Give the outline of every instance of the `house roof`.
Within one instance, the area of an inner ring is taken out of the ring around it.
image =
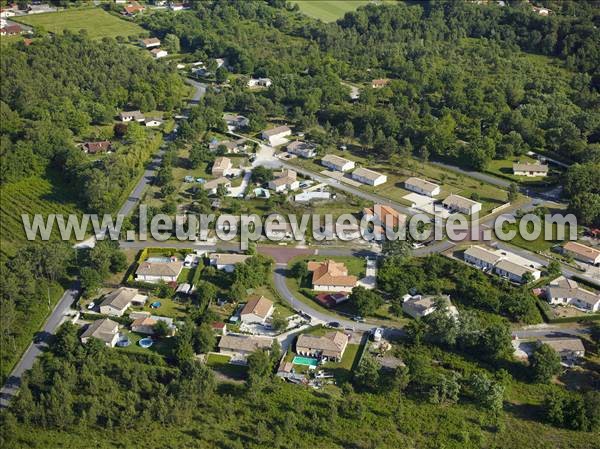
[[[355,286],[358,279],[356,276],[348,275],[348,270],[344,263],[339,263],[332,260],[327,260],[323,262],[318,262],[310,261],[308,264],[308,270],[312,272],[312,281],[313,285],[345,286]]]
[[[441,298],[445,300],[448,306],[451,306],[450,299],[449,295],[442,296],[414,296],[404,301],[402,307],[408,311],[415,315],[421,315],[427,310],[433,307],[435,303],[436,298]]]
[[[388,84],[391,81],[388,79],[376,79],[372,80],[372,85],[378,87],[382,87]]]
[[[110,141],[99,141],[95,142],[85,142],[83,146],[87,149],[88,153],[90,153],[94,154],[100,152],[107,151],[111,148],[112,144]]]
[[[252,257],[253,256],[241,254],[218,253],[214,253],[209,256],[211,262],[220,265],[231,265],[241,263]]]
[[[539,163],[513,163],[513,171],[517,172],[518,171],[534,172],[547,173],[549,169],[548,165],[543,164]]]
[[[144,38],[146,39],[142,39],[142,43],[147,46],[148,45],[154,45],[159,44],[162,42],[157,38]]]
[[[223,118],[226,122],[237,122],[241,121],[246,120],[248,119],[245,116],[232,114],[225,114],[224,113]]]
[[[250,298],[242,310],[240,315],[253,314],[258,316],[264,319],[268,316],[270,311],[273,306],[273,302],[263,296],[257,296],[257,295]]]
[[[227,334],[229,335],[222,336],[218,345],[219,349],[223,349],[237,351],[252,352],[261,349],[270,349],[272,345],[273,339],[268,337],[262,337],[246,335],[232,334]]]
[[[376,180],[382,176],[386,176],[385,175],[369,169],[361,167],[358,167],[352,174],[353,176],[357,176],[375,181]]]
[[[124,6],[124,10],[129,14],[134,14],[136,13],[144,10],[144,7],[138,4],[132,4]]]
[[[405,180],[405,185],[415,186],[424,191],[431,193],[435,190],[439,188],[439,185],[423,179],[415,177],[411,177]]]
[[[208,181],[203,184],[202,185],[203,189],[208,190],[210,190],[219,186],[220,185],[231,185],[231,181],[225,177],[221,177],[216,179]]]
[[[6,26],[1,29],[8,34],[19,33],[23,30],[21,26],[17,24],[13,24],[9,25],[6,25]]]
[[[154,48],[150,50],[151,53],[155,55],[159,54],[159,53],[163,52],[167,53],[167,51],[160,48]]]
[[[532,273],[537,271],[536,269],[526,266],[518,264],[506,259],[502,259],[496,264],[496,268],[518,276],[523,276],[526,272]]]
[[[100,307],[110,306],[119,310],[122,310],[129,306],[133,298],[139,294],[138,289],[125,287],[121,287],[116,290],[108,294],[100,305]]]
[[[147,262],[142,262],[136,271],[136,275],[163,276],[178,276],[184,264],[180,261],[166,262],[149,262],[145,261]]]
[[[226,328],[226,323],[220,322],[214,322],[210,324],[213,329],[222,329]]]
[[[600,250],[572,241],[568,241],[564,246],[564,250],[580,255],[587,258],[594,259],[600,257]]]
[[[114,337],[114,335],[118,333],[119,324],[107,318],[104,319],[97,320],[88,325],[85,331],[82,333],[81,338],[90,338],[90,337],[99,339],[107,343],[111,343]]]
[[[354,163],[354,162],[348,159],[335,155],[327,155],[322,158],[322,162],[326,162],[335,166],[340,167],[348,163]]]
[[[286,149],[291,152],[296,151],[308,150],[312,150],[316,149],[316,145],[314,143],[303,141],[302,141],[297,140],[287,145]]]
[[[287,126],[283,125],[285,126],[280,126],[270,129],[263,131],[263,135],[269,137],[270,137],[284,133],[289,132],[291,132],[291,129]]]
[[[296,349],[300,348],[304,348],[316,351],[320,351],[324,355],[328,356],[332,355],[337,356],[344,350],[349,340],[348,336],[341,332],[335,331],[336,332],[331,332],[323,336],[318,336],[307,334],[301,334],[298,338],[296,344]]]
[[[144,119],[144,115],[141,111],[137,110],[133,110],[135,111],[124,111],[120,113],[121,120],[122,119],[127,117],[131,117],[136,120],[140,120]]]
[[[374,215],[377,219],[381,225],[386,226],[390,225],[395,228],[402,224],[406,223],[406,215],[399,212],[391,207],[385,205],[379,204],[375,204],[371,210],[367,208],[363,209],[363,213],[370,215]]]
[[[158,322],[153,317],[149,316],[145,317],[141,317],[136,319],[132,322],[131,327],[148,326],[153,326]]]
[[[539,340],[539,344],[540,343],[546,344],[554,349],[557,353],[576,351],[586,351],[580,338],[549,338],[547,339]]]
[[[465,255],[467,255],[490,264],[496,264],[503,257],[494,252],[477,245],[469,247],[465,252]]]
[[[229,158],[225,157],[219,157],[215,159],[215,160],[212,167],[212,170],[225,170],[231,168],[232,164],[231,160]]]
[[[569,287],[552,286],[552,285],[547,288],[548,295],[552,298],[573,298],[583,303],[588,304],[591,310],[600,300],[600,295],[584,289],[579,287],[575,287],[567,288]]]
[[[447,198],[443,200],[443,204],[450,207],[464,209],[462,208],[469,209],[476,204],[480,204],[479,202],[454,194],[450,194]]]

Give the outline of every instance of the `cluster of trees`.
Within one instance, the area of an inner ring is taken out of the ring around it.
[[[575,213],[581,224],[592,226],[600,226],[600,161],[572,165],[566,173],[564,187],[566,192],[571,198],[569,206],[571,211]]]
[[[83,250],[83,254],[78,254],[78,261],[81,267],[79,271],[79,276],[84,296],[89,297],[94,296],[98,291],[102,285],[103,280],[111,274],[117,273],[125,270],[128,264],[125,254],[120,250],[118,242],[111,240],[99,240],[93,249]]]
[[[546,396],[542,407],[547,421],[557,426],[580,431],[594,431],[600,428],[600,392],[596,391],[588,391],[584,393],[575,392],[571,392],[558,388],[554,388]]]
[[[498,313],[514,321],[529,323],[541,322],[541,317],[535,303],[535,297],[525,288],[518,288],[511,285],[508,281],[495,277],[491,277],[478,270],[439,255],[435,254],[421,259],[398,255],[387,256],[378,271],[378,287],[389,295],[392,302],[392,310],[399,315],[402,313],[401,304],[401,298],[413,288],[424,294],[441,294],[442,291],[450,294],[453,301],[460,305],[488,312]]]

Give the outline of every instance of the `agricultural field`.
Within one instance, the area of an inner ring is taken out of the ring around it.
[[[144,30],[136,24],[125,20],[122,20],[98,8],[70,10],[60,12],[40,14],[24,17],[19,17],[18,22],[35,27],[41,27],[45,30],[52,33],[61,33],[65,30],[76,32],[82,29],[86,31],[90,38],[97,39],[105,37],[111,37],[124,36],[122,37],[134,36],[144,32]]]
[[[4,199],[0,206],[0,221],[1,247],[0,252],[4,255],[13,255],[18,246],[27,240],[21,218],[21,214],[30,214],[28,215],[40,214],[46,217],[51,213],[68,215],[73,214],[80,216],[82,212],[74,201],[76,195],[74,187],[66,184],[54,176],[50,175],[43,179],[34,177],[25,179],[18,182],[5,184],[0,188],[0,196]],[[58,233],[54,231],[52,236],[57,237]]]
[[[345,13],[356,10],[359,7],[372,2],[369,0],[321,0],[317,1],[313,0],[301,0],[295,2],[303,13],[311,17],[327,22],[332,22],[344,16]]]

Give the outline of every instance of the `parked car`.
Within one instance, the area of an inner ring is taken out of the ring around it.
[[[328,326],[334,328],[338,328],[340,327],[340,323],[338,322],[333,321],[328,323]]]
[[[373,341],[378,342],[382,340],[384,330],[381,328],[376,328],[372,330]]]
[[[87,309],[90,310],[94,309],[95,305],[95,302],[91,302],[87,305]]]
[[[356,316],[352,317],[352,320],[356,322],[364,323],[365,321],[365,319],[361,316]]]

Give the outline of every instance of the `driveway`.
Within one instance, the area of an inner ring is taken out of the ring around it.
[[[234,187],[229,188],[229,192],[227,196],[232,197],[242,197],[246,191],[248,187],[252,173],[249,168],[244,174],[240,186]]]

